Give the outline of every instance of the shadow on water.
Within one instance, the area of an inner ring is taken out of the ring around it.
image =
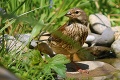
[[[120,80],[120,57],[117,56],[116,53],[115,54],[113,50],[110,49],[112,48],[100,47],[92,47],[90,48],[85,49],[87,48],[83,49],[85,50],[80,50],[78,53],[79,58],[80,56],[81,61],[101,61],[109,64],[113,66],[116,70],[117,71],[109,75],[105,75],[97,77],[90,77],[93,78],[96,80],[99,80],[97,79],[102,80],[100,79],[98,78],[103,78],[103,77],[106,79],[101,79],[104,80],[109,79],[107,80],[111,79]],[[89,65],[80,64],[80,66],[82,66],[86,68],[89,68]],[[88,78],[87,80],[89,80]]]
[[[81,63],[75,63],[71,62],[71,63],[66,64],[67,70],[67,72],[76,72],[77,71],[77,67],[74,67],[76,66],[80,67],[80,69],[84,70],[89,69],[89,65]],[[75,65],[75,64],[76,64],[77,65]]]

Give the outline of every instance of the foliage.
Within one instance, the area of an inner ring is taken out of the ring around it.
[[[20,54],[22,53],[15,54],[12,52],[8,53],[10,54],[5,53],[2,55],[0,55],[1,56],[0,61],[2,63],[4,63],[4,66],[24,80],[30,79],[41,80],[46,79],[44,80],[50,79],[54,79],[53,75],[55,75],[55,71],[54,73],[55,70],[57,74],[63,77],[65,77],[65,73],[66,69],[64,64],[65,64],[69,62],[69,60],[67,60],[65,56],[60,54],[55,56],[56,57],[51,58],[46,55],[44,55],[44,59],[42,56],[39,51],[35,50],[31,50],[33,51],[29,51],[28,53],[22,54],[24,53]]]
[[[64,16],[68,9],[76,7],[78,7],[84,10],[88,15],[96,13],[101,13],[107,16],[110,20],[112,24],[112,26],[120,25],[119,20],[120,22],[120,15],[119,17],[120,12],[119,7],[120,9],[120,1],[118,0],[72,0],[26,0],[0,0],[1,1],[0,6],[3,9],[5,9],[5,11],[0,10],[0,17],[1,15],[0,22],[0,34],[4,36],[5,32],[6,33],[13,36],[17,34],[26,33],[30,33],[30,31],[32,35],[31,38],[32,39],[39,35],[39,33],[43,31],[54,32],[59,26],[64,24],[68,19],[69,18],[64,17]],[[15,52],[7,52],[5,48],[6,48],[4,44],[4,38],[3,41],[2,47],[0,51],[0,63],[1,63],[17,75],[23,79],[32,79],[36,80],[37,79],[50,78],[48,77],[53,78],[52,70],[56,71],[56,73],[57,73],[63,77],[65,77],[64,75],[65,71],[65,67],[64,64],[66,64],[68,62],[63,55],[58,55],[52,58],[50,58],[45,55],[45,61],[37,50],[29,51],[24,54],[21,53],[15,54]]]
[[[78,7],[83,9],[89,15],[93,13],[98,13],[100,12],[111,18],[111,22],[117,25],[119,25],[119,23],[117,22],[119,19],[120,18],[118,14],[120,13],[119,8],[119,1],[113,0],[81,0],[82,1],[76,0],[69,0],[71,1],[66,0],[62,1],[64,0],[56,1],[58,0],[40,0],[42,1],[36,0],[17,0],[5,0],[7,1],[2,0],[1,7],[1,8],[5,9],[8,15],[7,18],[14,18],[16,19],[16,24],[21,24],[22,26],[22,28],[28,28],[23,31],[26,32],[31,32],[32,29],[33,29],[33,34],[34,34],[34,30],[33,27],[39,23],[38,25],[41,27],[37,27],[39,33],[39,31],[44,28],[45,32],[47,30],[51,32],[52,31],[53,31],[67,20],[65,17],[63,17],[67,10],[74,7]],[[16,25],[12,25],[12,27],[16,27]],[[34,38],[35,35],[33,35]],[[5,19],[4,21],[6,21]],[[39,28],[41,29],[38,29]]]

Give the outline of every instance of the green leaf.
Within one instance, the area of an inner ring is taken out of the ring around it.
[[[14,19],[11,21],[1,29],[0,28],[0,33],[4,32],[2,31],[4,30],[8,27],[13,23],[14,23],[16,19]]]
[[[44,60],[46,61],[42,64],[41,68],[42,67],[44,75],[45,74],[50,74],[53,69],[58,75],[62,76],[60,77],[65,77],[66,68],[65,64],[66,64],[70,61],[66,58],[67,57],[61,54],[59,54],[57,55],[52,58],[48,57],[48,58]]]
[[[65,58],[67,57],[61,54],[59,54],[57,55],[52,58],[52,62],[50,62],[56,64],[54,65],[59,64],[65,64],[69,62],[69,60]]]
[[[59,55],[54,56],[51,61],[47,62],[51,64],[51,68],[54,70],[55,70],[56,73],[62,77],[65,77],[66,68],[65,64],[66,64],[70,61],[66,58],[67,57],[61,54],[57,54]]]
[[[65,77],[66,67],[64,64],[66,64],[70,61],[66,58],[67,57],[61,54],[60,54],[56,55],[56,56],[52,58],[52,62],[50,62],[54,64],[54,66],[52,66],[52,69],[56,71],[58,74],[59,75],[62,77]]]
[[[39,51],[37,50],[33,50],[32,53],[32,58],[31,59],[32,65],[39,64],[41,61],[42,63],[43,58],[42,60],[42,56],[41,56]]]
[[[66,74],[66,66],[61,64],[59,64],[52,67],[52,69],[56,71],[57,74],[64,78],[66,77],[65,72]]]
[[[44,74],[50,74],[51,72],[51,65],[53,64],[48,64],[50,63],[46,64],[43,66],[43,70]]]
[[[37,20],[32,17],[25,16],[21,16],[17,18],[16,23],[20,23],[22,20],[22,22],[30,24],[31,26],[35,26],[37,22]]]
[[[22,2],[11,14],[14,14],[24,3],[28,0],[26,0]]]
[[[39,20],[38,22],[33,29],[31,33],[30,41],[37,36],[45,25],[44,24],[42,20]]]

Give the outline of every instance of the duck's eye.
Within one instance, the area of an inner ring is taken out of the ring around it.
[[[78,11],[74,12],[77,14],[80,12]]]

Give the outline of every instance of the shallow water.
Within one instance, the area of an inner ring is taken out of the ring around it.
[[[111,79],[109,80],[120,80],[120,58],[111,58],[109,59],[100,59],[96,61],[100,61],[105,62],[111,65],[117,69],[117,70],[114,74],[110,75],[111,76],[109,77],[106,76],[110,76],[108,75],[105,76],[108,78],[102,79],[103,80],[109,79],[107,80]],[[93,79],[96,80],[98,79]],[[98,76],[98,78],[99,78],[99,77]]]
[[[100,61],[105,62],[113,66],[119,70],[120,70],[120,58],[112,58],[108,59],[100,59],[96,61]]]
[[[115,70],[115,72],[114,72],[114,69],[113,72],[109,74],[106,74],[106,75],[100,75],[101,73],[98,73],[93,75],[94,76],[88,77],[88,75],[86,75],[86,77],[85,76],[83,80],[85,79],[85,80],[120,80],[120,58],[108,58],[108,59],[98,59],[94,61],[101,61],[107,63],[113,66],[114,68],[118,70]],[[113,69],[112,67],[110,71]],[[100,75],[100,76],[96,76],[96,75]],[[79,79],[75,79],[75,80],[79,80]],[[110,68],[110,67],[109,67]],[[96,71],[95,71],[96,72]],[[83,76],[83,75],[82,76]],[[80,80],[81,80],[81,79]]]

